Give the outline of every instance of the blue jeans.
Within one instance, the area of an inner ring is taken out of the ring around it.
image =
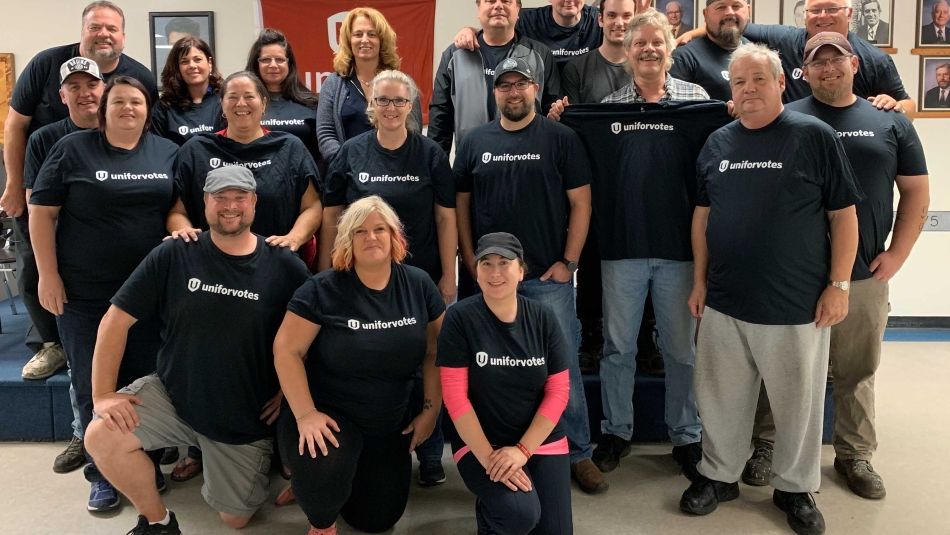
[[[659,337],[658,344],[664,360],[665,374],[665,420],[672,443],[676,446],[699,442],[701,438],[701,424],[693,390],[693,374],[695,362],[695,321],[689,312],[687,303],[693,282],[693,262],[675,261],[660,259],[602,260],[604,323],[604,355],[600,364],[601,392],[605,418],[601,424],[601,431],[629,440],[632,436],[634,420],[633,405],[636,366],[637,338],[647,292],[651,292]]]
[[[580,325],[575,313],[575,295],[572,283],[560,283],[552,280],[544,281],[538,279],[524,280],[519,286],[518,293],[525,297],[546,304],[553,310],[570,346],[572,359],[569,363],[569,372],[570,388],[568,405],[561,419],[569,443],[571,464],[591,458],[593,447],[590,442],[590,434],[587,405],[582,378],[579,367],[577,352],[580,339]]]

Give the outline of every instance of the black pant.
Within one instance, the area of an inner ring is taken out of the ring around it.
[[[38,296],[38,286],[39,276],[28,228],[28,219],[25,214],[14,220],[14,238],[16,242],[18,289],[32,323],[31,327],[27,330],[26,344],[32,351],[37,352],[47,342],[61,343],[57,327],[55,316],[41,306]]]
[[[278,425],[278,442],[284,458],[292,472],[291,484],[297,501],[312,526],[321,529],[330,527],[340,515],[351,526],[362,531],[376,533],[388,530],[400,519],[407,505],[411,478],[410,435],[401,435],[398,430],[389,435],[375,436],[366,434],[346,418],[331,411],[325,411],[339,424],[340,432],[335,434],[339,448],[328,445],[328,456],[323,456],[317,449],[317,458],[312,458],[307,450],[302,457],[298,452],[299,434],[293,413],[285,403]]]
[[[570,465],[569,455],[534,455],[525,466],[524,470],[533,483],[532,492],[512,491],[501,483],[492,482],[473,454],[468,453],[458,461],[458,469],[465,484],[476,496],[476,519],[479,535],[569,535],[573,533],[571,502]]]

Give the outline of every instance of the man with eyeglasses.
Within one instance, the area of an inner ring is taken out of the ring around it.
[[[921,44],[946,44],[950,43],[950,34],[947,25],[950,20],[950,1],[946,0],[937,0],[933,2],[931,13],[931,23],[925,25],[920,28],[920,34]]]
[[[848,41],[835,32],[822,32],[811,39],[806,49],[811,51],[804,58],[804,77],[812,87],[812,96],[789,104],[786,108],[817,117],[836,129],[865,197],[856,205],[859,228],[859,246],[851,276],[848,317],[831,329],[830,356],[833,373],[835,470],[845,478],[847,485],[855,494],[868,499],[880,499],[886,495],[883,480],[869,463],[877,445],[874,411],[874,376],[881,359],[881,342],[888,316],[888,282],[902,267],[921,231],[929,203],[928,171],[921,142],[911,122],[901,114],[878,110],[852,93],[853,78],[861,67]],[[899,202],[895,220],[893,210],[895,182],[899,193]],[[884,245],[893,227],[894,232],[889,246]]]
[[[693,26],[683,21],[683,8],[681,2],[674,0],[670,0],[665,7],[665,13],[672,28],[674,37],[678,37],[684,33],[693,29]]]
[[[864,3],[861,10],[865,19],[858,30],[858,35],[863,38],[872,43],[879,44],[888,43],[890,38],[890,31],[888,22],[881,18],[881,5],[879,0],[871,0]]]
[[[568,406],[562,418],[569,445],[572,476],[586,493],[604,492],[608,486],[602,474],[590,459],[592,450],[584,389],[577,358],[577,326],[573,277],[587,234],[591,214],[590,167],[578,135],[569,128],[539,114],[534,106],[539,88],[536,71],[523,58],[505,58],[495,68],[494,101],[501,115],[498,119],[474,129],[461,139],[453,167],[456,177],[456,208],[462,265],[475,277],[474,243],[484,234],[505,231],[516,236],[525,247],[526,274],[518,289],[519,294],[545,303],[553,309],[574,357],[568,364],[571,389]]]

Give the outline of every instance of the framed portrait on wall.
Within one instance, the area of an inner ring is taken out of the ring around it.
[[[893,46],[892,15],[894,11],[894,0],[852,0],[853,10],[851,24],[851,29],[862,38],[881,48],[889,48]]]
[[[804,18],[805,0],[780,0],[780,24],[800,28],[804,28]]]
[[[916,24],[917,28],[916,47],[927,48],[950,47],[950,0],[917,0],[917,13]]]
[[[696,15],[697,13],[694,0],[655,0],[655,6],[656,10],[665,14],[673,29],[674,38],[677,38],[684,33],[693,29],[696,27]]]
[[[165,64],[170,50],[176,41],[184,37],[189,36],[197,37],[207,42],[213,51],[215,47],[214,38],[214,12],[208,11],[201,12],[149,12],[149,27],[152,70],[160,86],[160,75]]]
[[[935,112],[946,112],[950,117],[950,55],[945,56],[926,56],[920,58],[920,92],[918,100],[920,104],[920,111]]]

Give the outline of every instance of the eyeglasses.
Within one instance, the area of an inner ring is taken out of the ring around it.
[[[825,13],[832,16],[837,14],[843,10],[849,9],[846,7],[829,7],[827,8],[809,8],[805,10],[808,13],[812,14],[813,16],[817,16]]]
[[[279,65],[284,65],[287,61],[287,57],[259,57],[257,61],[261,65],[267,65],[273,62]]]
[[[823,69],[830,64],[836,67],[841,67],[854,55],[848,54],[844,55],[838,56],[832,58],[821,60],[815,60],[805,65],[810,68]]]
[[[398,108],[405,107],[410,101],[404,98],[395,98],[379,97],[375,97],[373,100],[378,107],[387,107],[391,104]]]
[[[525,91],[529,86],[533,85],[533,81],[525,79],[517,82],[511,83],[505,82],[499,83],[495,85],[495,89],[501,92],[506,93],[511,91],[515,89],[519,91]]]

